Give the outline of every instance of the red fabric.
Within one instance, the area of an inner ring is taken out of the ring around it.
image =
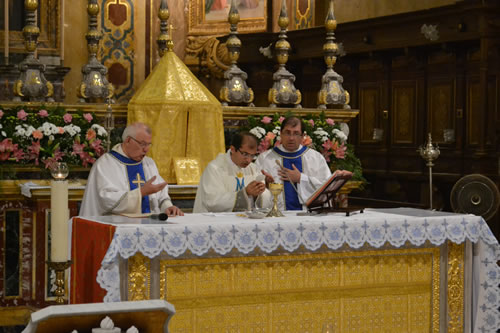
[[[72,228],[72,257],[73,263],[71,267],[71,289],[70,298],[72,304],[102,302],[105,295],[106,291],[100,287],[96,280],[98,270],[112,240],[116,227],[111,225],[103,224],[91,221],[78,217],[74,217]]]

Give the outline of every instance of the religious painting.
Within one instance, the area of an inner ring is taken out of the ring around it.
[[[189,2],[189,24],[188,33],[191,35],[204,35],[225,34],[229,33],[230,26],[227,19],[231,4],[231,0],[195,0]],[[266,31],[267,25],[267,8],[269,0],[235,0],[235,4],[240,15],[240,20],[238,27],[238,32],[261,32]]]

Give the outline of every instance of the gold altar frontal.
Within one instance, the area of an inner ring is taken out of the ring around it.
[[[131,300],[141,300],[160,297],[175,305],[176,313],[169,325],[170,332],[321,332],[325,324],[332,324],[335,332],[464,332],[464,282],[465,244],[448,243],[437,248],[427,242],[425,247],[414,248],[410,247],[377,249],[366,247],[359,250],[344,248],[334,251],[324,248],[312,252],[304,249],[290,253],[283,251],[270,254],[256,253],[244,256],[236,251],[224,256],[213,253],[209,256],[172,259],[165,255],[152,260],[138,253],[121,266],[121,270],[128,272],[128,279],[122,282],[122,295]]]

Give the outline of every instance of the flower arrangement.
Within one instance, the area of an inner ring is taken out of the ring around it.
[[[347,143],[349,132],[349,127],[344,123],[335,122],[332,118],[326,118],[324,113],[314,116],[302,117],[303,126],[305,133],[303,138],[302,145],[311,147],[322,154],[332,170],[341,169],[353,172],[353,180],[367,181],[362,177],[362,169],[360,160],[355,156],[353,146]],[[264,116],[260,117],[248,116],[248,130],[259,139],[258,152],[261,153],[264,151],[280,144],[280,139],[281,124],[286,117],[276,114],[273,116]]]
[[[98,124],[95,115],[91,113],[85,113],[81,111],[71,114],[61,107],[49,108],[42,107],[35,109],[20,106],[9,109],[0,108],[0,160],[2,164],[8,162],[20,164],[33,164],[49,168],[57,162],[65,162],[71,165],[87,167],[93,164],[105,151],[104,142],[108,134],[106,130]]]

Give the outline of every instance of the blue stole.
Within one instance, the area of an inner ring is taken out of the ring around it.
[[[128,158],[113,150],[109,153],[122,163],[126,165],[126,168],[129,182],[129,186],[131,190],[138,188],[139,184],[145,184],[145,178],[142,161],[138,162]],[[149,196],[143,196],[142,199],[141,209],[141,213],[151,213],[150,207]]]
[[[302,164],[302,156],[308,148],[307,146],[303,146],[302,148],[295,152],[285,152],[276,147],[273,148],[274,152],[282,158],[282,165],[286,168],[293,170],[292,164],[301,172],[303,171]],[[299,200],[298,194],[295,190],[292,185],[289,181],[285,181],[284,186],[285,204],[286,210],[302,210],[302,205]]]

